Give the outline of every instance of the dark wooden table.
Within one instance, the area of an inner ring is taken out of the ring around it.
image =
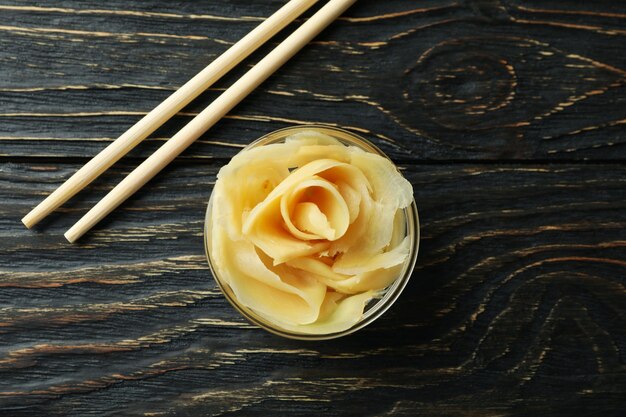
[[[280,0],[109,0],[0,0],[0,416],[196,416],[322,415],[327,416],[624,416],[626,401],[626,3],[618,1],[494,0],[362,0],[147,186],[77,244],[68,244],[61,235],[117,182],[270,49],[269,44],[155,134],[80,195],[32,231],[23,228],[19,219],[86,161],[284,2]],[[319,344],[285,340],[249,325],[222,297],[208,270],[202,242],[204,213],[217,170],[245,144],[272,130],[306,123],[325,123],[363,134],[389,153],[413,184],[422,222],[423,239],[417,267],[405,294],[382,319],[352,336]]]

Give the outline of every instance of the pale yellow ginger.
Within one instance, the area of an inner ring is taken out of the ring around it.
[[[290,136],[285,142],[255,147],[242,151],[220,170],[213,194],[210,248],[216,274],[232,290],[239,302],[282,329],[308,334],[329,334],[349,329],[361,319],[367,302],[392,283],[399,275],[409,253],[410,243],[406,236],[403,209],[409,206],[413,199],[412,187],[388,159],[353,146],[345,146],[332,137],[313,131],[307,131]]]

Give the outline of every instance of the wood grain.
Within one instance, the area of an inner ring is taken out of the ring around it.
[[[20,218],[87,160],[281,4],[283,0],[140,1],[0,0],[0,416],[266,416],[270,415],[387,416],[622,416],[626,407],[626,90],[626,5],[616,1],[570,2],[551,0],[362,0],[161,174],[74,247],[65,243],[62,234],[114,185],[267,52],[269,45],[197,100],[111,170],[31,232],[20,226]],[[364,135],[394,158],[413,185],[422,223],[422,242],[416,270],[401,298],[383,318],[352,336],[328,342],[306,343],[281,339],[248,324],[223,298],[208,271],[202,243],[204,213],[218,169],[246,143],[274,129],[311,122],[333,124]]]
[[[215,142],[246,143],[263,131],[301,123],[320,122],[359,129],[382,139],[385,151],[398,158],[407,155],[420,160],[491,159],[624,160],[624,142],[626,65],[622,51],[626,48],[625,13],[613,11],[617,6],[596,6],[596,13],[568,7],[564,10],[536,7],[529,3],[495,1],[426,1],[418,9],[413,1],[361,1],[338,23],[234,111],[231,119],[217,125],[196,148],[193,157],[230,157],[237,149],[214,146]],[[256,24],[259,16],[268,15],[277,2],[260,2],[248,15],[246,2],[212,2],[193,5],[188,2],[144,2],[129,11],[124,3],[109,3],[105,9],[96,2],[55,1],[55,7],[45,7],[28,2],[1,4],[4,23],[0,21],[0,101],[0,138],[3,155],[20,157],[45,156],[89,157],[122,132]],[[218,94],[212,90],[154,137],[168,138]],[[153,152],[156,143],[139,148],[134,155],[142,158]],[[214,87],[221,91],[240,75],[243,68]],[[251,65],[270,49],[270,44],[247,63]],[[40,138],[46,140],[46,147],[34,146]],[[239,13],[244,17],[228,18],[228,12]]]
[[[551,415],[569,415],[580,407],[614,416],[625,392],[626,260],[626,168],[619,165],[404,165],[404,174],[413,182],[422,220],[423,240],[418,266],[406,293],[386,316],[367,329],[340,342],[306,343],[283,340],[247,324],[225,301],[212,281],[202,249],[203,212],[217,169],[211,164],[178,164],[141,192],[78,246],[64,244],[61,231],[97,198],[100,186],[35,235],[12,225],[19,214],[77,167],[73,165],[22,163],[1,165],[2,237],[7,255],[0,260],[0,403],[10,412],[41,410],[54,414],[99,415],[121,410],[130,415],[157,412],[167,415],[220,415],[232,412],[255,416],[289,411],[298,414],[324,412],[330,415],[413,415],[417,412],[452,415],[513,415],[553,407]],[[122,176],[126,168],[110,173],[111,178]]]

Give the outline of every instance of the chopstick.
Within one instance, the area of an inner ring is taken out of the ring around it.
[[[64,235],[69,242],[74,242],[144,185],[248,95],[353,4],[357,0],[331,0],[260,61],[206,108],[127,176],[74,225]]]
[[[319,0],[291,0],[226,51],[214,61],[180,88],[123,134],[109,145],[86,164],[24,217],[22,221],[27,228],[32,227],[80,191],[121,158],[143,140],[239,63]]]

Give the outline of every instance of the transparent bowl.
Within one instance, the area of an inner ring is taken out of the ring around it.
[[[222,281],[214,266],[210,250],[211,228],[211,218],[213,195],[211,195],[206,212],[204,232],[205,251],[211,272],[217,284],[228,301],[250,322],[274,334],[288,338],[303,340],[323,340],[336,338],[350,334],[368,325],[385,313],[398,298],[408,282],[413,271],[417,258],[420,236],[419,221],[417,208],[414,199],[410,206],[404,209],[405,231],[410,239],[410,252],[397,279],[385,289],[379,292],[379,296],[373,299],[367,304],[360,320],[348,329],[339,332],[324,334],[314,334],[300,333],[284,329],[269,321],[251,309],[241,304],[228,284]],[[282,142],[288,137],[294,134],[313,130],[331,136],[346,145],[356,146],[368,152],[375,153],[389,159],[380,149],[365,139],[353,133],[338,128],[318,125],[305,125],[301,126],[285,128],[270,133],[254,141],[244,148],[244,150],[269,144]]]

